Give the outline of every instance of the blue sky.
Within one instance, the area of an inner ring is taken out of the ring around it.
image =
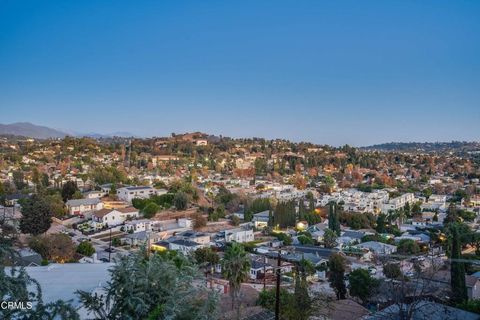
[[[296,141],[305,140],[320,143],[362,145],[392,141],[427,141],[480,140],[480,1],[383,1],[258,0],[226,1],[101,1],[0,0],[0,123],[26,121],[72,131],[104,133],[126,131],[139,135],[167,135],[172,132],[199,131],[236,137],[286,138]]]

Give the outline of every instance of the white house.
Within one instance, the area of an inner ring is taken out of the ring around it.
[[[125,224],[125,231],[134,233],[146,231],[150,231],[151,229],[151,221],[147,219],[142,219],[140,220],[136,220],[126,221]]]
[[[88,198],[86,199],[72,199],[67,201],[66,204],[68,212],[71,215],[78,215],[83,214],[87,212],[96,211],[103,209],[103,203],[97,198]]]
[[[105,226],[109,227],[123,224],[126,220],[130,218],[134,218],[139,216],[139,211],[131,206],[126,208],[108,209],[104,209],[96,211],[92,214],[92,220],[95,228],[101,228]]]
[[[89,191],[84,193],[84,197],[87,199],[101,198],[106,195],[106,193],[102,191],[98,191],[94,190],[95,191]]]
[[[235,228],[236,229],[225,230],[225,241],[228,242],[236,242],[240,243],[249,242],[254,240],[254,237],[253,230],[251,229]]]
[[[255,228],[260,229],[268,226],[269,219],[270,215],[268,210],[262,212],[254,214],[253,217],[252,221],[253,221]]]
[[[398,210],[404,207],[408,202],[411,206],[415,201],[415,197],[413,193],[407,193],[402,195],[395,198],[390,199],[387,203],[383,204],[382,208],[382,212],[385,214],[389,213],[389,211],[393,211]]]
[[[125,201],[131,203],[134,198],[140,198],[145,199],[150,197],[154,195],[159,195],[167,193],[167,190],[161,189],[156,189],[152,187],[148,186],[132,186],[130,187],[125,187],[117,189],[117,195],[120,200]]]

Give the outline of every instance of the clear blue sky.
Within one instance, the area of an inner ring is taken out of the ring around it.
[[[235,137],[277,137],[321,143],[363,145],[391,141],[423,141],[480,140],[480,1],[407,1],[276,0],[208,1],[141,1],[103,0],[59,1],[0,0],[0,123],[23,121],[79,132],[101,132],[127,131],[139,135],[161,135],[195,130]]]

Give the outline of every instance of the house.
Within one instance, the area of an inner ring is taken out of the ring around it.
[[[469,275],[465,275],[465,279],[467,290],[467,294],[470,300],[471,299],[480,299],[480,279],[474,276]]]
[[[369,310],[364,307],[358,303],[350,299],[345,299],[343,300],[336,300],[332,302],[332,303],[325,307],[322,314],[326,314],[326,319],[339,320],[349,320],[364,319],[364,317],[370,314]]]
[[[67,201],[66,204],[67,209],[69,214],[72,215],[81,215],[87,212],[95,211],[103,209],[103,204],[99,198],[87,198],[85,199],[72,199]]]
[[[208,144],[208,140],[204,139],[198,139],[195,142],[197,147],[198,146],[207,146]]]
[[[117,189],[117,195],[119,199],[126,202],[131,203],[134,198],[140,198],[145,199],[150,197],[154,195],[159,195],[167,193],[167,190],[161,189],[156,189],[152,187],[148,186],[131,186],[129,187],[125,187]]]
[[[92,214],[92,221],[95,228],[99,228],[115,226],[123,224],[127,219],[134,218],[139,216],[139,211],[131,206],[126,208],[108,209],[103,209],[96,211]]]
[[[83,194],[86,199],[102,198],[102,197],[106,195],[106,193],[102,191],[98,191],[94,190],[95,191],[90,191],[86,192]]]
[[[16,256],[14,260],[14,264],[17,266],[27,267],[34,266],[40,266],[42,262],[43,259],[42,259],[41,255],[29,248],[25,248],[18,251],[17,250],[18,255]]]
[[[468,299],[480,299],[480,279],[472,275],[465,275],[465,282],[467,290]],[[446,286],[450,286],[451,274],[449,270],[438,270],[433,276],[431,280]]]
[[[18,201],[27,198],[29,198],[29,195],[25,194],[11,194],[5,196],[5,205],[8,206],[14,206],[18,204]]]
[[[252,260],[251,263],[249,275],[252,280],[259,279],[263,279],[268,272],[272,272],[273,271],[273,267],[269,264],[258,260]]]
[[[400,209],[404,207],[407,203],[411,205],[415,202],[415,198],[413,193],[407,193],[391,199],[386,203],[385,202],[382,206],[382,213],[387,214],[391,211],[399,210]]]
[[[176,235],[176,237],[198,243],[199,244],[204,245],[208,245],[210,242],[210,235],[206,233],[193,231],[192,230],[188,230],[180,233]]]
[[[168,241],[169,243],[169,249],[172,250],[178,251],[184,254],[185,255],[189,254],[194,251],[195,251],[200,248],[204,247],[204,245],[202,245],[196,242],[188,240],[181,239],[177,239],[172,241]]]
[[[370,241],[362,243],[361,243],[354,246],[355,248],[366,249],[367,249],[376,254],[392,254],[396,252],[397,250],[397,246],[383,243],[382,242],[374,241]]]
[[[170,244],[169,242],[165,240],[161,240],[151,245],[150,248],[152,251],[156,251],[161,252],[165,251],[169,249]]]
[[[124,231],[126,232],[135,233],[139,232],[150,231],[151,229],[151,221],[146,219],[143,219],[139,220],[135,220],[127,221],[125,222]]]
[[[417,217],[412,219],[412,225],[415,226],[425,227],[427,224],[427,222],[425,218],[421,217]]]
[[[224,233],[224,237],[226,242],[236,242],[240,243],[249,242],[254,240],[254,236],[253,229],[235,228],[236,229],[225,230]]]
[[[400,319],[400,308],[402,308],[404,313],[409,313],[409,319],[416,320],[421,320],[425,319],[434,320],[456,320],[460,319],[465,320],[478,320],[479,318],[478,314],[438,303],[426,300],[418,300],[411,304],[393,304],[382,310],[372,315],[361,318],[367,320],[390,319]]]
[[[123,241],[131,245],[136,246],[140,246],[144,245],[151,248],[151,249],[155,250],[156,249],[152,247],[157,243],[160,242],[165,236],[165,232],[143,231],[139,231],[141,232],[130,233],[132,234],[128,234],[123,238]],[[166,249],[164,250],[168,249],[168,244]]]
[[[267,210],[262,212],[254,214],[252,220],[256,229],[261,229],[267,227],[270,219],[270,214],[269,210]]]
[[[337,242],[342,245],[350,245],[358,243],[360,243],[362,238],[366,235],[366,233],[362,231],[350,230],[345,230],[345,231],[341,233],[341,236],[337,238]]]

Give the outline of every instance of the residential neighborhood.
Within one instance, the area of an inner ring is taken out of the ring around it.
[[[347,147],[337,148],[322,146],[311,152],[312,147],[279,141],[220,139],[204,134],[195,134],[205,138],[208,144],[195,144],[191,150],[196,156],[174,152],[192,143],[176,136],[163,138],[160,149],[148,140],[120,140],[118,150],[110,151],[113,141],[82,138],[25,141],[6,139],[2,145],[5,156],[1,163],[3,223],[17,232],[15,248],[20,256],[12,262],[35,275],[35,268],[46,268],[60,264],[111,264],[143,252],[158,256],[172,252],[197,262],[209,282],[223,296],[233,290],[224,269],[230,250],[242,250],[249,267],[239,289],[248,291],[239,303],[247,309],[261,307],[266,313],[275,311],[261,297],[275,292],[277,284],[288,289],[295,281],[295,274],[305,269],[305,280],[310,294],[325,302],[346,301],[360,310],[358,315],[369,317],[389,311],[397,300],[388,297],[392,290],[402,290],[407,303],[413,297],[429,303],[434,299],[435,307],[464,308],[453,303],[457,290],[451,276],[458,267],[451,246],[456,240],[459,245],[456,255],[473,263],[463,263],[464,304],[480,300],[480,268],[476,263],[480,236],[478,218],[479,166],[476,157],[425,153],[402,154],[404,162],[387,165],[396,155]],[[175,159],[152,166],[157,153],[166,148],[172,150]],[[365,164],[341,160],[344,153],[372,161]],[[45,206],[45,218],[27,208]],[[222,143],[229,146],[229,155],[215,150]],[[421,295],[413,287],[421,284],[425,289]],[[259,148],[266,151],[252,156],[251,150]],[[358,286],[372,286],[360,295]],[[59,158],[48,160],[51,153],[57,151]],[[51,246],[54,242],[62,242],[61,250]],[[106,274],[98,283],[107,283]],[[334,279],[339,272],[340,282]],[[92,291],[99,286],[92,283]],[[148,153],[147,145],[154,146]]]

